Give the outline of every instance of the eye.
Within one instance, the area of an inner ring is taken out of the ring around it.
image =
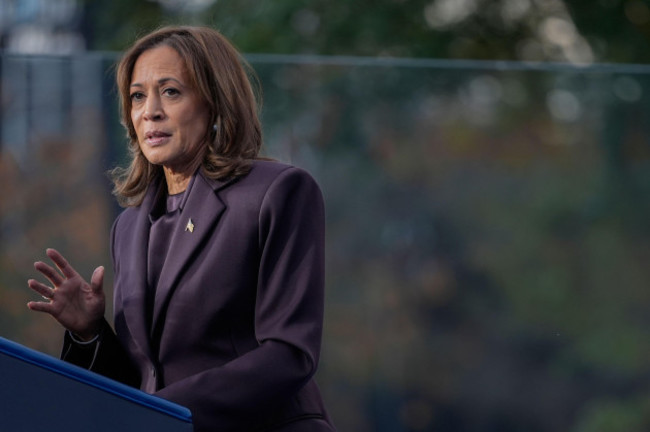
[[[131,92],[130,98],[133,102],[140,101],[143,99],[144,99],[144,94],[141,92],[133,92],[132,94]]]
[[[169,96],[176,96],[180,94],[180,93],[176,88],[170,87],[163,90],[163,94]]]

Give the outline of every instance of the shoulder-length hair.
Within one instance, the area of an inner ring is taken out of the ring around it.
[[[130,162],[126,168],[118,167],[111,172],[114,185],[113,192],[122,206],[137,206],[142,202],[148,186],[162,171],[162,167],[149,163],[140,149],[131,116],[130,88],[133,70],[137,60],[144,51],[163,45],[173,48],[183,60],[192,85],[208,107],[210,119],[204,140],[205,144],[201,168],[206,176],[213,179],[224,179],[244,175],[250,170],[251,161],[258,158],[262,142],[261,126],[258,115],[259,107],[256,96],[260,95],[257,77],[250,66],[228,40],[217,31],[206,27],[176,26],[161,28],[139,39],[125,53],[117,66],[117,83],[121,105],[121,121],[127,132]]]

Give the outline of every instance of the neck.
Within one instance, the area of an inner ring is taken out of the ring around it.
[[[194,158],[190,159],[183,164],[171,166],[163,166],[163,169],[167,185],[168,194],[172,195],[184,192],[187,188],[190,180],[200,165],[202,160],[202,155],[197,153]]]
[[[168,195],[172,195],[184,192],[187,188],[191,178],[195,170],[179,172],[176,172],[169,168],[165,167],[164,168],[165,179],[167,184]]]

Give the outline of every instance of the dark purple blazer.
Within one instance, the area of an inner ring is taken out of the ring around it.
[[[135,385],[148,392],[188,407],[192,411],[196,431],[300,430],[311,431],[333,431],[313,376],[318,366],[323,318],[324,262],[324,212],[322,195],[315,181],[303,170],[276,162],[256,161],[248,175],[230,182],[213,181],[198,173],[182,210],[181,221],[172,234],[169,256],[161,273],[153,304],[151,321],[147,321],[147,252],[151,210],[155,202],[157,184],[150,186],[142,205],[124,210],[117,219],[112,230],[112,252],[114,268],[114,311],[115,335],[109,328],[104,331],[92,359],[82,360],[91,350],[66,339],[63,358],[76,363],[90,362],[90,369]],[[187,228],[190,218],[194,228]]]

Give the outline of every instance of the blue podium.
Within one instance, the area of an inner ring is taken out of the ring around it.
[[[7,432],[57,431],[130,432],[154,431],[161,432],[189,432],[193,431],[190,411],[186,408],[138,390],[5,339],[0,337],[0,431]]]

